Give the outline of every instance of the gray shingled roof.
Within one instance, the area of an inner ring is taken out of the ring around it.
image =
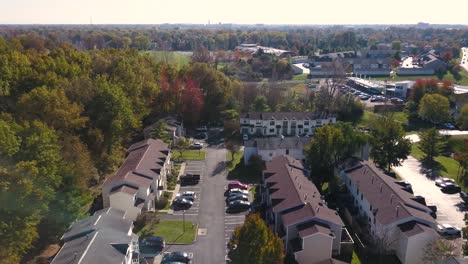
[[[270,192],[270,196],[273,201],[273,211],[279,212],[292,207],[297,207],[297,209],[282,216],[285,225],[296,223],[302,220],[306,220],[314,217],[324,219],[339,224],[343,224],[341,219],[334,210],[329,209],[322,201],[320,193],[314,184],[308,179],[301,162],[290,157],[282,155],[274,158],[269,162],[266,163],[266,170],[264,171],[265,181]]]
[[[240,118],[245,118],[257,120],[270,120],[274,119],[279,120],[287,119],[290,120],[294,119],[299,120],[306,120],[325,119],[335,117],[334,115],[321,112],[249,112],[240,114]]]
[[[75,222],[62,237],[64,244],[52,262],[52,264],[98,263],[103,264],[120,263],[124,260],[126,251],[132,240],[136,239],[136,235],[129,232],[133,225],[132,221],[124,218],[125,213],[119,210],[112,208],[106,208],[89,217]]]
[[[358,186],[359,190],[372,206],[377,221],[383,224],[387,224],[413,216],[429,223],[435,225],[435,222],[428,212],[432,212],[429,208],[413,200],[415,196],[403,190],[401,186],[395,183],[397,180],[386,175],[372,163],[367,161],[360,161],[357,165],[353,166],[345,171],[354,184]]]
[[[258,138],[247,140],[244,145],[246,147],[256,147],[260,150],[266,150],[287,149],[302,149],[309,144],[310,144],[311,138],[305,137],[287,137],[283,138],[277,137],[271,137],[269,138]]]
[[[147,139],[131,145],[127,152],[128,154],[124,162],[114,176],[107,179],[104,185],[106,185],[117,182],[128,182],[136,187],[143,186],[150,186],[152,180],[160,177],[160,171],[169,154],[168,144],[167,144],[160,140]]]

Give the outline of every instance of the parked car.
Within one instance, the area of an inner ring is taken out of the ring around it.
[[[192,206],[193,202],[189,200],[185,199],[181,197],[176,197],[173,201],[173,205],[178,208],[190,208]]]
[[[232,181],[228,183],[228,190],[235,189],[239,189],[246,190],[248,189],[248,185],[240,182],[241,181]]]
[[[441,186],[441,190],[442,192],[451,194],[458,193],[461,191],[461,187],[453,183],[446,183]]]
[[[163,237],[157,236],[149,236],[142,239],[142,244],[146,246],[154,247],[159,250],[161,251],[164,249],[165,245],[165,241]]]
[[[239,194],[249,195],[249,192],[245,190],[239,189],[232,189],[228,191],[228,196],[231,196]]]
[[[191,150],[192,149],[201,149],[203,148],[203,144],[199,142],[196,142],[190,145]]]
[[[435,181],[435,185],[439,187],[442,187],[443,184],[448,183],[454,183],[456,182],[452,179],[448,178],[440,178]]]
[[[250,203],[246,201],[236,200],[237,201],[230,202],[228,208],[228,210],[233,211],[241,211],[246,210],[250,208]]]
[[[208,134],[205,132],[201,132],[203,133],[198,133],[195,135],[195,139],[204,140],[206,140],[208,138]]]
[[[183,193],[179,193],[176,195],[176,199],[177,198],[181,197],[180,198],[188,200],[193,202],[196,197],[196,196],[195,192],[191,191],[184,191]]]
[[[244,134],[243,137],[244,142],[245,141],[249,139],[248,134]]]
[[[171,252],[164,255],[162,259],[161,264],[178,263],[182,263],[187,264],[191,262],[191,254],[190,256],[187,252],[181,251],[173,251],[175,252]]]
[[[361,100],[365,100],[364,101],[369,99],[371,97],[368,95],[361,95],[360,98]]]
[[[456,236],[460,236],[461,234],[461,230],[457,227],[453,226],[449,224],[443,224],[437,226],[437,231],[442,235],[446,235],[451,236],[455,235]]]
[[[459,194],[462,200],[466,203],[468,203],[468,194],[467,194],[464,192],[460,192],[460,194]]]
[[[412,185],[410,183],[402,181],[396,181],[398,182],[394,182],[397,184],[403,187],[402,188],[402,189],[412,194],[413,194],[413,192]]]
[[[247,195],[242,194],[238,195],[234,195],[227,197],[226,201],[227,203],[228,204],[234,201],[240,200],[243,201],[249,201],[249,196]]]
[[[456,129],[455,125],[454,125],[451,123],[445,123],[444,125],[443,123],[443,128],[450,129],[448,130],[452,130]]]
[[[197,183],[199,182],[201,177],[200,174],[196,174],[188,173],[187,174],[180,177],[181,184],[182,183]]]

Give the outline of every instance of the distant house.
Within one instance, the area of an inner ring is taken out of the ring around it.
[[[126,218],[125,212],[114,208],[105,208],[91,216],[73,223],[67,231],[62,237],[63,245],[51,263],[54,264],[87,263],[110,264],[135,264],[139,263],[139,253],[138,236],[132,233],[133,223],[131,219]]]
[[[266,138],[256,138],[248,140],[244,142],[244,163],[248,165],[251,156],[255,154],[260,156],[264,161],[270,161],[274,158],[278,156],[284,155],[288,155],[297,160],[304,161],[305,157],[304,147],[310,144],[311,138],[309,137],[270,137]]]
[[[126,211],[128,218],[135,220],[142,210],[154,211],[154,201],[159,198],[166,186],[166,177],[171,171],[170,151],[167,144],[159,140],[147,139],[131,145],[127,152],[127,156],[124,162],[114,176],[107,179],[104,184],[102,192],[104,207],[111,207]]]
[[[278,57],[283,58],[292,57],[296,55],[295,53],[290,51],[268,47],[262,46],[255,44],[248,43],[244,43],[239,45],[234,49],[242,51],[247,52],[253,55],[258,53],[260,49],[266,54],[271,54]]]
[[[386,175],[371,163],[367,161],[349,160],[340,167],[340,174],[342,179],[345,184],[352,199],[353,208],[349,208],[355,213],[355,219],[360,219],[361,227],[363,229],[374,238],[384,242],[387,250],[393,251],[400,261],[404,264],[415,264],[424,263],[422,259],[424,250],[427,244],[433,241],[439,237],[436,231],[437,223],[431,215],[431,210],[426,205],[421,203],[410,193],[404,190],[403,187],[396,183],[397,180]]]
[[[183,123],[175,118],[168,116],[170,117],[163,118],[167,125],[167,131],[169,134],[171,140],[173,140],[179,137],[181,137],[185,136],[185,129]],[[143,132],[146,139],[151,138],[151,132],[155,129],[157,122],[154,123],[144,128]]]
[[[263,172],[263,179],[260,189],[262,203],[266,208],[266,221],[281,238],[285,246],[285,252],[293,255],[297,262],[306,264],[321,263],[341,263],[331,259],[344,251],[352,252],[353,242],[344,226],[343,222],[337,212],[328,208],[315,185],[307,177],[308,173],[304,168],[301,162],[288,156],[278,156],[266,163],[266,168]]]
[[[423,54],[418,57],[418,62],[421,64],[423,68],[427,69],[431,69],[435,71],[440,68],[440,69],[445,70],[447,66],[447,64],[441,60],[438,54],[435,50],[431,50]]]
[[[327,124],[331,124],[336,122],[336,116],[324,113],[306,112],[249,112],[247,113],[241,113],[240,118],[241,134],[261,136],[308,136],[312,135],[315,129]]]

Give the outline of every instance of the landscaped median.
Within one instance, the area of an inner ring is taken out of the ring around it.
[[[196,238],[197,230],[198,229],[197,225],[190,221],[185,221],[185,229],[183,221],[160,221],[159,223],[146,226],[139,232],[140,237],[153,236],[160,236],[164,238],[167,244],[190,244],[194,242]]]
[[[175,160],[205,160],[206,154],[206,152],[201,150],[187,150],[182,152],[182,156],[180,152],[176,150],[173,154]]]

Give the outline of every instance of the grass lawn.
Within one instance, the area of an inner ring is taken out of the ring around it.
[[[183,221],[160,221],[158,224],[146,226],[137,234],[141,237],[152,236],[160,236],[164,238],[167,243],[191,243],[194,241],[197,230],[196,226],[193,222],[189,221],[185,221],[185,234],[183,231]]]
[[[241,161],[243,157],[243,151],[238,152],[234,154],[234,156],[233,158],[231,152],[227,151],[226,158],[227,164],[227,168],[228,172],[232,171]]]
[[[182,151],[182,156],[180,156],[180,152],[176,151],[174,151],[174,159],[179,160],[205,160],[206,154],[206,152],[205,151],[193,150],[187,150],[183,152]]]
[[[186,65],[190,62],[190,57],[176,51],[144,51],[143,53],[148,55],[153,58],[157,61],[160,62],[164,62],[166,61],[171,64],[176,64],[180,67],[182,67]]]
[[[369,127],[372,118],[375,118],[379,116],[380,115],[372,112],[373,111],[369,111],[365,110],[363,115],[359,123],[359,125],[366,127]],[[402,123],[407,123],[408,121],[408,114],[405,112],[392,112],[393,118],[394,120],[399,122]]]
[[[419,75],[415,76],[404,76],[384,77],[379,77],[373,78],[371,79],[378,80],[398,81],[402,81],[409,80],[414,81],[420,79],[437,79],[439,78],[435,75]],[[466,72],[462,70],[461,72],[460,70],[461,80],[457,81],[454,79],[453,75],[449,72],[446,73],[443,78],[444,80],[448,80],[460,85],[468,85],[468,72]]]
[[[444,156],[439,156],[434,159],[438,164],[435,168],[441,176],[451,178],[457,180],[458,169],[459,163],[455,160],[452,158]],[[423,160],[424,154],[419,148],[419,143],[416,143],[412,145],[411,156],[412,156],[419,160]],[[462,182],[457,181],[457,185],[463,186]],[[464,187],[466,191],[468,188]]]
[[[239,163],[230,171],[229,172],[227,178],[229,180],[236,180],[249,184],[256,184],[260,182],[261,178],[261,173],[257,173],[252,167],[244,164],[243,159],[241,159]]]
[[[308,74],[305,73],[303,74],[294,75],[292,79],[295,80],[306,80],[308,75]]]

